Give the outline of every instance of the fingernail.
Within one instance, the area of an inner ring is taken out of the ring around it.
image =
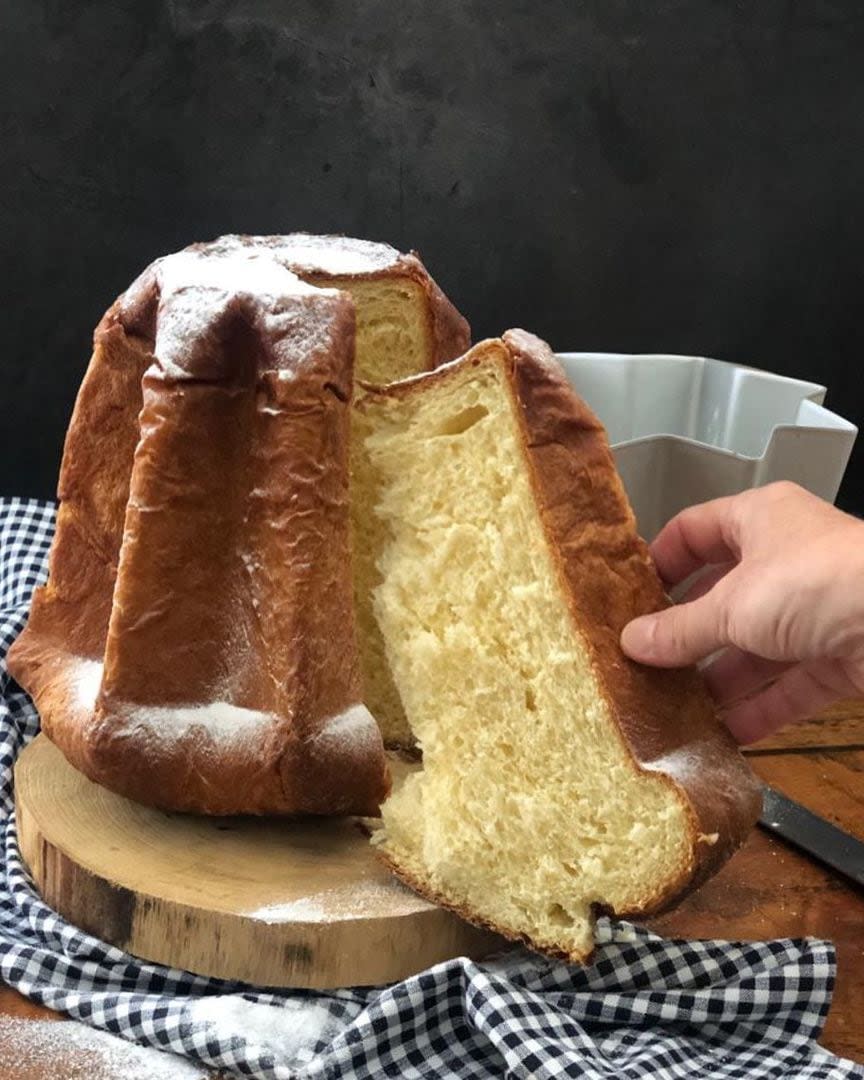
[[[648,659],[654,651],[654,642],[656,637],[657,619],[651,615],[639,617],[627,624],[622,632],[620,641],[623,651],[635,659]]]

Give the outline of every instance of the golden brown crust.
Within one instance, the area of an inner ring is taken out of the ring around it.
[[[212,813],[374,813],[390,787],[380,734],[362,706],[353,625],[348,537],[348,444],[353,346],[353,307],[345,295],[307,290],[278,311],[320,327],[324,344],[292,368],[286,336],[272,336],[248,305],[230,302],[203,350],[189,352],[180,376],[163,377],[154,365],[153,338],[158,290],[145,280],[140,311],[114,305],[96,331],[94,352],[67,437],[60,486],[61,503],[47,586],[37,591],[27,627],[9,653],[9,671],[33,695],[46,732],[80,771],[121,794],[167,809]],[[248,738],[225,737],[225,725],[242,719],[255,725]],[[170,726],[186,710],[183,730]],[[200,706],[220,715],[202,718]]]
[[[460,356],[470,347],[471,341],[470,327],[467,321],[449,300],[435,282],[430,278],[418,256],[413,253],[405,258],[405,262],[411,260],[416,280],[424,289],[427,295],[430,320],[430,338],[431,342],[430,355],[434,357],[433,368],[450,361]]]

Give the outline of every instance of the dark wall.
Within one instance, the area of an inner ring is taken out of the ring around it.
[[[830,405],[860,424],[864,419],[861,304],[864,233],[864,8],[859,1],[593,0],[566,3],[537,0],[161,0],[5,0],[0,45],[2,148],[0,195],[3,414],[0,493],[51,495],[68,415],[88,357],[92,328],[111,299],[155,256],[226,231],[340,231],[416,248],[481,336],[521,323],[563,348],[702,353],[828,382]],[[843,504],[864,511],[864,450],[843,487]]]

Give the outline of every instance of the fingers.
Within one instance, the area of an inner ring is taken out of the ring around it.
[[[790,663],[764,659],[734,647],[728,647],[719,658],[701,670],[710,692],[717,703],[721,706],[729,705],[761,689],[794,666]]]
[[[702,573],[682,592],[676,590],[673,595],[678,603],[687,603],[699,598],[707,593],[735,567],[735,563],[724,563],[709,567]]]
[[[621,646],[624,652],[634,660],[660,667],[680,667],[699,661],[727,644],[725,608],[715,590],[693,602],[671,607],[655,614],[640,617],[630,622],[624,629],[621,636]]]
[[[725,714],[723,719],[738,742],[744,744],[758,741],[789,723],[812,715],[833,702],[854,692],[854,685],[828,661],[809,665],[799,665],[786,672],[773,684],[753,697],[736,705]]]
[[[651,549],[661,578],[669,585],[676,585],[708,563],[736,563],[740,554],[737,516],[733,511],[734,498],[726,497],[686,509],[670,521],[653,542]]]

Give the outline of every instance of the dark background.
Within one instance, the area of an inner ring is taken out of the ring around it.
[[[3,410],[0,494],[52,495],[64,430],[88,357],[92,328],[115,295],[155,256],[224,232],[339,231],[416,248],[480,336],[523,324],[560,348],[709,354],[828,383],[828,405],[859,424],[864,422],[861,309],[864,176],[864,6],[859,1],[754,0],[530,2],[526,0],[131,0],[5,0],[0,35],[0,202]],[[840,503],[864,511],[864,448],[848,472]]]

